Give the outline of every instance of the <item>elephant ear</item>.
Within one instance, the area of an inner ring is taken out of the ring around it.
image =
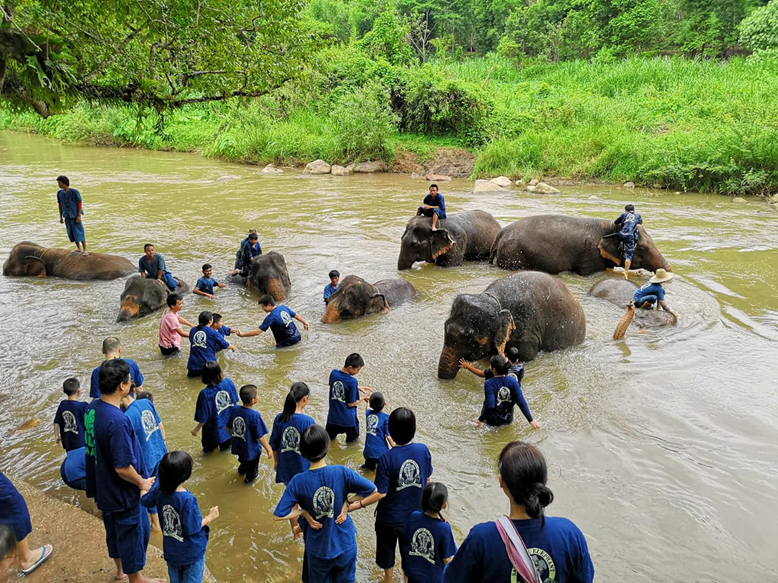
[[[498,353],[504,356],[505,347],[516,328],[515,322],[511,313],[505,309],[502,308],[498,316],[498,326],[495,333],[494,342]]]
[[[25,256],[25,275],[36,277],[45,277],[47,273],[45,264],[42,259],[36,256]]]
[[[603,258],[613,262],[615,265],[620,266],[621,262],[619,243],[618,237],[614,234],[608,235],[601,238],[598,245],[598,249],[600,254]]]
[[[431,256],[433,260],[449,251],[453,246],[455,242],[447,229],[439,229],[439,230],[432,232],[430,237],[431,249]]]
[[[369,314],[389,311],[389,307],[384,294],[378,293],[370,295],[370,301],[365,314]]]

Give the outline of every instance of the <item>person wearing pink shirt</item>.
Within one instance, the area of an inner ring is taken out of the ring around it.
[[[170,356],[180,353],[181,337],[188,337],[189,333],[182,328],[182,324],[191,328],[193,325],[178,314],[182,309],[184,304],[182,296],[176,293],[168,294],[167,301],[167,308],[164,312],[160,322],[158,342],[161,353],[165,356]]]

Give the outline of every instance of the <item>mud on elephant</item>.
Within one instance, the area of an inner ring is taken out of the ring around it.
[[[459,294],[453,302],[450,314],[445,324],[444,346],[439,360],[438,377],[444,379],[454,378],[458,372],[460,359],[477,360],[491,354],[502,353],[509,347],[518,347],[520,360],[527,361],[534,359],[539,351],[553,351],[579,344],[584,340],[586,329],[585,316],[581,305],[561,280],[544,273],[533,271],[525,271],[506,276],[490,284],[482,294]]]
[[[494,217],[485,211],[476,210],[449,215],[446,219],[441,220],[436,231],[431,230],[432,219],[425,217],[414,217],[407,225],[401,240],[401,247],[398,263],[398,270],[410,269],[416,261],[424,261],[444,267],[459,266],[464,261],[485,260],[489,258],[490,250],[501,227]]]
[[[559,215],[540,215],[519,220],[507,226],[498,234],[491,252],[490,261],[503,269],[514,270],[536,270],[554,274],[566,271],[572,271],[582,276],[622,265],[622,256],[616,228],[613,222],[601,219],[571,217]],[[640,225],[638,242],[631,265],[632,269],[643,268],[652,271],[662,268],[670,272],[669,265],[645,230]]]
[[[589,296],[603,299],[621,308],[626,308],[631,301],[635,292],[640,287],[637,283],[618,277],[607,277],[595,283],[589,290]],[[663,310],[649,309],[636,309],[631,324],[639,328],[656,328],[677,325],[677,317],[669,312]]]
[[[174,278],[179,286],[173,293],[162,281],[137,275],[127,280],[125,288],[120,297],[120,309],[116,321],[121,322],[145,316],[166,305],[167,296],[171,293],[183,294],[189,291],[189,286],[178,278]]]
[[[258,256],[252,261],[247,285],[256,289],[262,294],[268,294],[272,296],[275,301],[282,301],[287,297],[291,289],[291,284],[284,256],[274,251],[270,251],[269,253]]]
[[[350,275],[342,280],[337,291],[329,297],[327,306],[321,322],[327,324],[343,319],[351,319],[374,313],[384,313],[398,305],[415,297],[417,292],[412,284],[402,279],[381,280],[372,285],[358,276]]]
[[[97,253],[91,253],[87,257],[69,250],[54,248],[46,248],[31,242],[22,242],[13,247],[3,266],[3,275],[10,276],[54,277],[78,280],[110,280],[131,274],[136,270],[132,263],[127,259],[119,256]]]

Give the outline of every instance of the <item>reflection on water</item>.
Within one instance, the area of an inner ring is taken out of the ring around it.
[[[632,328],[621,343],[609,339],[623,310],[585,294],[598,277],[561,276],[585,307],[588,331],[585,343],[567,351],[543,355],[528,365],[523,391],[543,428],[534,434],[522,420],[498,431],[474,427],[482,396],[482,382],[464,371],[453,381],[438,381],[435,373],[446,315],[456,293],[479,292],[504,272],[483,263],[446,270],[426,265],[401,274],[420,290],[416,300],[383,315],[327,326],[317,324],[324,308],[320,297],[330,268],[373,281],[397,275],[396,262],[403,225],[426,189],[426,182],[405,176],[306,177],[292,170],[279,177],[260,176],[256,168],[230,165],[186,155],[64,146],[36,136],[0,133],[0,201],[5,210],[0,226],[0,258],[21,239],[64,248],[68,243],[57,217],[54,177],[64,172],[85,197],[85,229],[90,250],[118,253],[136,261],[146,242],[154,242],[175,274],[192,284],[207,260],[217,278],[231,270],[236,246],[249,227],[257,227],[264,251],[277,250],[285,255],[293,286],[288,303],[314,325],[297,347],[276,352],[269,337],[234,339],[239,351],[219,356],[227,375],[239,385],[252,382],[261,388],[259,410],[270,424],[292,381],[306,381],[313,390],[308,412],[322,424],[326,418],[327,376],[350,352],[359,351],[367,362],[359,381],[383,391],[391,407],[410,406],[419,418],[419,439],[431,447],[436,478],[450,486],[449,517],[459,543],[473,524],[494,518],[508,508],[496,482],[495,457],[506,442],[517,437],[539,444],[551,463],[550,484],[557,497],[548,512],[571,517],[586,533],[600,581],[775,580],[777,527],[778,393],[774,379],[778,315],[778,239],[775,215],[756,202],[737,206],[724,197],[667,194],[602,186],[568,187],[554,198],[515,193],[472,194],[467,181],[447,182],[443,191],[452,212],[481,208],[505,224],[529,214],[557,213],[616,218],[627,201],[636,203],[647,227],[679,275],[668,287],[668,301],[682,316],[678,328],[639,332]],[[220,581],[296,581],[303,547],[291,541],[288,525],[272,523],[270,512],[283,490],[273,483],[272,464],[263,459],[257,484],[247,488],[237,476],[235,459],[226,453],[202,457],[198,440],[189,434],[199,382],[185,378],[185,359],[163,360],[156,349],[158,314],[123,325],[114,323],[123,282],[83,282],[0,278],[0,303],[5,331],[0,337],[0,466],[80,506],[88,503],[61,484],[57,470],[63,453],[53,445],[50,428],[64,379],[74,374],[86,385],[89,372],[100,363],[100,341],[109,334],[121,337],[124,354],[138,361],[166,426],[169,446],[194,454],[196,469],[188,485],[204,509],[219,504],[222,518],[213,525],[207,563]],[[222,312],[228,325],[248,329],[262,320],[255,294],[230,285],[213,301],[188,294],[183,314],[191,320],[204,308]],[[372,513],[354,513],[359,535],[359,581],[377,580]],[[331,461],[355,468],[361,463],[361,446],[332,445]],[[31,417],[43,423],[23,433],[16,428]]]

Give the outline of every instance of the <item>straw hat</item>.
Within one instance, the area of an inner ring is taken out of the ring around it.
[[[650,283],[661,283],[666,282],[670,280],[674,277],[674,273],[668,273],[664,268],[659,268],[654,276],[649,279]]]

